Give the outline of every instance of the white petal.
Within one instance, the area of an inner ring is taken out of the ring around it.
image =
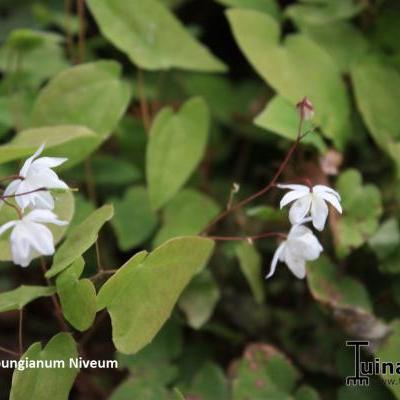
[[[24,220],[40,223],[50,223],[58,225],[64,225],[68,224],[68,222],[59,220],[58,219],[56,214],[49,210],[37,209],[32,211],[24,217]]]
[[[305,260],[299,257],[294,256],[291,252],[286,249],[285,256],[285,261],[288,267],[295,276],[300,279],[302,279],[306,276]]]
[[[54,200],[50,192],[46,191],[39,191],[41,192],[37,192],[33,195],[35,195],[33,199],[33,207],[37,209],[46,209],[53,210],[55,205],[54,204]]]
[[[314,234],[309,233],[297,239],[292,243],[291,248],[293,254],[297,255],[301,258],[310,261],[316,260],[320,255],[323,250],[322,246]]]
[[[277,264],[283,251],[285,246],[285,242],[282,242],[278,247],[275,252],[271,263],[270,272],[267,274],[265,278],[267,279],[271,277],[274,273],[276,269]]]
[[[57,174],[50,169],[46,168],[41,170],[32,169],[29,173],[27,179],[32,186],[39,188],[44,187],[50,189],[69,189],[66,183],[59,179]]]
[[[303,236],[312,232],[309,228],[303,225],[293,225],[288,235],[288,240],[290,240]]]
[[[277,187],[283,189],[289,189],[297,191],[302,191],[306,193],[308,193],[310,192],[310,188],[308,186],[297,184],[277,184]]]
[[[310,209],[311,201],[311,195],[309,194],[295,201],[291,207],[289,213],[289,219],[292,224],[297,224],[301,222],[308,213]]]
[[[11,236],[11,240],[21,244],[27,241],[31,247],[35,250],[40,254],[45,255],[52,255],[54,252],[54,245],[53,236],[50,230],[45,226],[37,223],[31,222],[23,222],[16,227],[13,231]]]
[[[339,201],[340,200],[341,200],[340,194],[338,192],[331,188],[325,185],[315,185],[313,188],[313,192],[320,194],[321,193],[329,193],[337,197]]]
[[[318,196],[329,202],[339,213],[342,213],[342,208],[338,200],[335,196],[331,194],[326,192],[321,192],[323,193],[318,194]]]
[[[298,191],[294,190],[289,192],[284,195],[280,202],[280,209],[281,209],[285,206],[293,201],[305,196],[309,195],[303,191]]]
[[[28,240],[20,238],[16,239],[15,237],[11,242],[11,249],[13,260],[14,263],[23,267],[27,267],[32,259],[32,253]]]
[[[314,195],[312,201],[311,209],[311,213],[313,225],[317,230],[322,231],[324,228],[327,217],[329,212],[328,207],[324,200],[318,196]]]
[[[62,164],[68,160],[68,158],[48,157],[42,157],[32,162],[32,167],[39,168],[54,168]]]
[[[23,180],[17,188],[15,194],[15,199],[19,207],[23,210],[30,205],[34,197],[34,193],[27,194],[23,194],[29,192],[35,189],[27,180]]]
[[[24,162],[23,166],[18,174],[24,177],[26,176],[32,163],[43,151],[44,147],[44,142],[39,148],[34,154],[34,155],[30,157]]]
[[[0,235],[1,235],[9,229],[17,224],[20,221],[13,220],[15,221],[10,221],[4,224],[0,227]]]

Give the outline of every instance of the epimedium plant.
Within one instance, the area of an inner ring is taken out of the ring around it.
[[[389,311],[374,304],[376,292],[368,289],[369,277],[359,266],[365,259],[377,283],[386,274],[393,278],[389,296],[398,307],[398,195],[392,182],[398,183],[397,104],[399,81],[397,46],[385,36],[380,25],[373,26],[374,41],[358,19],[371,15],[370,5],[351,1],[299,1],[285,8],[276,1],[217,0],[213,6],[223,19],[223,4],[234,41],[264,85],[254,76],[242,80],[226,78],[231,63],[220,60],[173,13],[186,1],[79,0],[66,3],[67,16],[39,1],[31,9],[42,30],[23,27],[9,31],[0,50],[0,90],[0,166],[2,189],[0,200],[0,249],[1,271],[7,281],[0,293],[0,313],[16,317],[12,332],[0,346],[5,358],[21,362],[5,380],[10,399],[192,399],[317,399],[333,393],[341,400],[371,395],[336,384],[352,366],[347,352],[337,350],[349,336],[373,341],[372,353],[384,360],[400,359],[397,343],[400,334],[395,305]],[[117,360],[121,370],[91,370],[72,366],[63,369],[22,367],[24,362],[108,358]],[[362,181],[371,179],[374,156],[391,171],[378,186]],[[398,386],[381,386],[371,396],[400,399]],[[290,19],[297,32],[286,34],[284,19]],[[283,262],[300,282],[276,267]],[[323,375],[329,382],[325,388],[313,374]],[[223,356],[215,356],[217,346],[225,348]],[[43,306],[35,320],[34,307]],[[99,54],[111,54],[111,59],[100,59]],[[344,157],[347,170],[341,170]]]

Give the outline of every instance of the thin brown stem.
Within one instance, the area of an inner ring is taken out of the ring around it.
[[[95,204],[97,204],[97,196],[95,182],[94,176],[92,168],[92,165],[90,157],[85,160],[84,165],[85,176],[86,186],[87,193],[91,201]]]
[[[64,320],[62,312],[61,307],[56,296],[57,295],[52,295],[51,298],[53,305],[55,313],[56,318],[59,324],[61,330],[64,331],[68,332],[69,330]],[[40,260],[41,267],[46,281],[48,286],[52,286],[50,281],[45,275],[47,271],[46,263],[43,257],[41,257]]]
[[[99,243],[99,237],[98,237],[95,244],[96,251],[97,265],[98,272],[102,272],[104,269],[102,264],[100,248]]]
[[[16,352],[8,349],[1,346],[0,347],[0,351],[5,352],[3,353],[9,354],[16,357],[19,357],[19,354]]]
[[[107,275],[111,275],[115,274],[118,270],[117,269],[113,269],[105,270],[103,269],[94,275],[90,277],[90,280],[95,281]]]
[[[138,68],[137,77],[137,86],[139,98],[141,115],[145,129],[148,135],[150,131],[151,122],[151,118],[149,110],[149,107],[145,93],[144,86],[144,79],[143,72],[139,69]]]
[[[13,198],[22,196],[30,194],[37,192],[43,191],[47,191],[48,189],[44,187],[39,188],[35,189],[34,189],[30,191],[25,192],[16,194],[4,195],[0,196],[0,200],[3,200],[9,198]]]
[[[290,147],[284,159],[281,163],[277,171],[270,182],[261,190],[248,197],[219,214],[202,232],[203,235],[213,228],[218,222],[224,218],[229,214],[236,211],[249,203],[255,199],[267,193],[271,189],[275,186],[278,179],[287,165],[297,147],[300,142],[301,138],[301,133],[303,125],[303,119],[300,119],[297,135],[296,139]]]
[[[21,357],[23,353],[23,311],[24,311],[22,307],[19,311],[19,326],[18,330],[19,334],[18,333],[19,341],[19,353]]]
[[[279,237],[285,239],[286,239],[287,235],[283,233],[279,232],[268,232],[256,235],[242,236],[208,236],[208,239],[209,238],[216,241],[254,241],[260,239],[271,237]]]
[[[80,63],[84,62],[85,56],[85,38],[86,30],[85,13],[85,9],[84,0],[77,0],[77,11],[79,19],[79,24],[78,45],[79,50],[78,53],[78,57],[77,62]]]
[[[72,11],[72,1],[70,0],[65,0],[65,27],[66,39],[67,53],[70,60],[73,60],[73,39],[70,26],[70,23]]]

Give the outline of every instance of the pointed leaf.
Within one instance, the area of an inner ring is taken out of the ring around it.
[[[168,240],[174,237],[199,234],[218,213],[219,209],[218,205],[210,198],[204,194],[191,189],[184,189],[175,196],[165,207],[163,218],[163,224],[154,241],[155,246],[159,245]]]
[[[147,149],[146,170],[150,199],[154,209],[158,209],[174,196],[190,176],[202,158],[208,138],[209,120],[209,113],[206,103],[200,98],[193,98],[184,104],[178,113],[174,114],[171,109],[165,108],[158,114],[153,124]]]
[[[57,292],[59,296],[64,317],[75,328],[80,331],[85,331],[93,324],[96,314],[97,309],[96,296],[96,291],[92,282],[88,279],[79,279],[84,269],[84,260],[81,256],[68,268],[58,275],[56,282]]]
[[[214,279],[209,270],[205,270],[196,275],[182,294],[179,300],[179,306],[186,315],[189,324],[192,328],[197,329],[201,328],[210,318],[220,297],[220,291]]]
[[[179,296],[194,274],[204,267],[214,247],[214,242],[206,238],[194,237],[183,237],[168,241],[148,255],[144,252],[137,254],[122,267],[113,277],[109,279],[101,289],[98,296],[98,305],[99,309],[106,307],[111,316],[113,328],[113,341],[118,350],[123,353],[132,354],[138,351],[151,341],[168,318]]]
[[[348,123],[350,112],[350,103],[346,88],[340,74],[339,70],[327,52],[306,36],[301,34],[293,34],[286,37],[283,44],[279,44],[281,32],[279,24],[270,16],[257,11],[240,9],[230,9],[227,14],[234,36],[239,46],[249,61],[259,74],[282,96],[294,105],[305,96],[309,97],[316,109],[315,121],[321,125],[324,134],[329,138],[333,139],[337,146],[343,147],[349,135]]]
[[[3,312],[22,309],[24,306],[40,297],[45,297],[53,295],[55,292],[55,287],[33,286],[29,286],[23,285],[13,290],[0,293],[0,312]]]
[[[115,216],[111,222],[117,237],[119,247],[123,252],[131,249],[147,240],[154,230],[157,223],[157,218],[156,214],[151,208],[148,194],[145,188],[140,186],[136,186],[128,189],[122,199],[109,199],[113,205],[115,210]]]
[[[142,68],[151,70],[162,69],[168,69],[174,67],[191,70],[208,71],[225,71],[225,66],[202,45],[195,40],[167,8],[157,0],[148,0],[140,2],[131,2],[123,0],[89,0],[88,5],[98,24],[104,36],[112,42],[117,48],[126,53],[133,63]],[[176,44],[179,43],[179,52],[177,49]]]
[[[262,276],[262,259],[255,246],[250,244],[245,241],[236,247],[236,255],[239,261],[240,268],[248,283],[250,287],[253,294],[254,298],[258,303],[263,303],[265,296],[265,282]]]
[[[121,79],[121,66],[115,61],[98,61],[68,68],[56,76],[41,90],[34,106],[32,120],[34,126],[50,126],[62,124],[73,124],[86,126],[96,132],[103,141],[109,135],[110,135],[127,108],[130,98],[130,91],[128,87]]]
[[[98,232],[105,223],[113,217],[113,207],[109,205],[105,205],[95,211],[84,221],[69,232],[66,239],[57,251],[54,257],[52,267],[46,272],[46,277],[51,278],[61,272],[70,265],[92,246],[96,241],[98,236]]]
[[[99,145],[100,141],[97,134],[85,127],[76,125],[59,125],[52,127],[44,127],[29,129],[19,132],[11,141],[4,145],[0,146],[0,164],[32,155],[44,142],[46,146],[43,155],[68,157],[68,161],[60,167],[61,169],[70,167],[83,159],[95,148]]]
[[[70,359],[76,359],[78,356],[76,345],[70,334],[66,333],[60,333],[53,337],[43,349],[39,341],[34,343],[21,358],[22,360],[27,358],[32,361],[37,361],[41,360],[45,362],[63,361],[66,368],[28,368],[22,371],[15,370],[13,376],[10,400],[30,400],[34,399],[47,400],[68,400],[70,390],[79,371],[75,368],[70,368],[69,363]]]

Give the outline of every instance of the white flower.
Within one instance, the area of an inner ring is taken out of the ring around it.
[[[278,261],[285,262],[290,270],[297,278],[302,279],[305,277],[306,273],[305,262],[315,260],[318,258],[323,249],[320,243],[311,230],[303,225],[294,225],[291,229],[286,240],[281,243],[275,252],[271,264],[271,268],[269,273],[265,278],[269,278],[274,274]]]
[[[58,220],[56,215],[52,211],[46,210],[34,210],[29,213],[22,218],[23,219],[10,221],[0,227],[0,236],[9,229],[13,228],[10,236],[12,257],[15,264],[25,267],[29,265],[31,261],[37,254],[44,255],[50,255],[54,254],[54,240],[51,231],[42,223],[49,223],[59,225],[66,225],[67,222]]]
[[[21,194],[34,191],[41,188],[52,189],[68,189],[67,184],[58,178],[57,174],[51,169],[60,165],[65,162],[68,158],[43,157],[37,158],[42,152],[44,148],[44,144],[42,144],[35,154],[26,160],[19,173],[20,179],[13,180],[7,187],[3,194],[5,196],[15,195],[15,199],[19,207],[23,210],[27,207],[53,210],[54,206],[54,200],[50,192],[46,190],[42,190],[24,195]]]
[[[281,200],[280,205],[281,209],[288,204],[294,201],[294,202],[289,211],[289,219],[292,224],[300,224],[310,211],[313,225],[317,230],[323,231],[328,214],[328,206],[326,202],[332,204],[339,213],[342,213],[342,209],[340,203],[341,199],[339,194],[334,190],[324,185],[316,185],[311,188],[305,185],[293,184],[278,184],[277,187],[285,189],[291,189],[291,191],[285,194]]]

